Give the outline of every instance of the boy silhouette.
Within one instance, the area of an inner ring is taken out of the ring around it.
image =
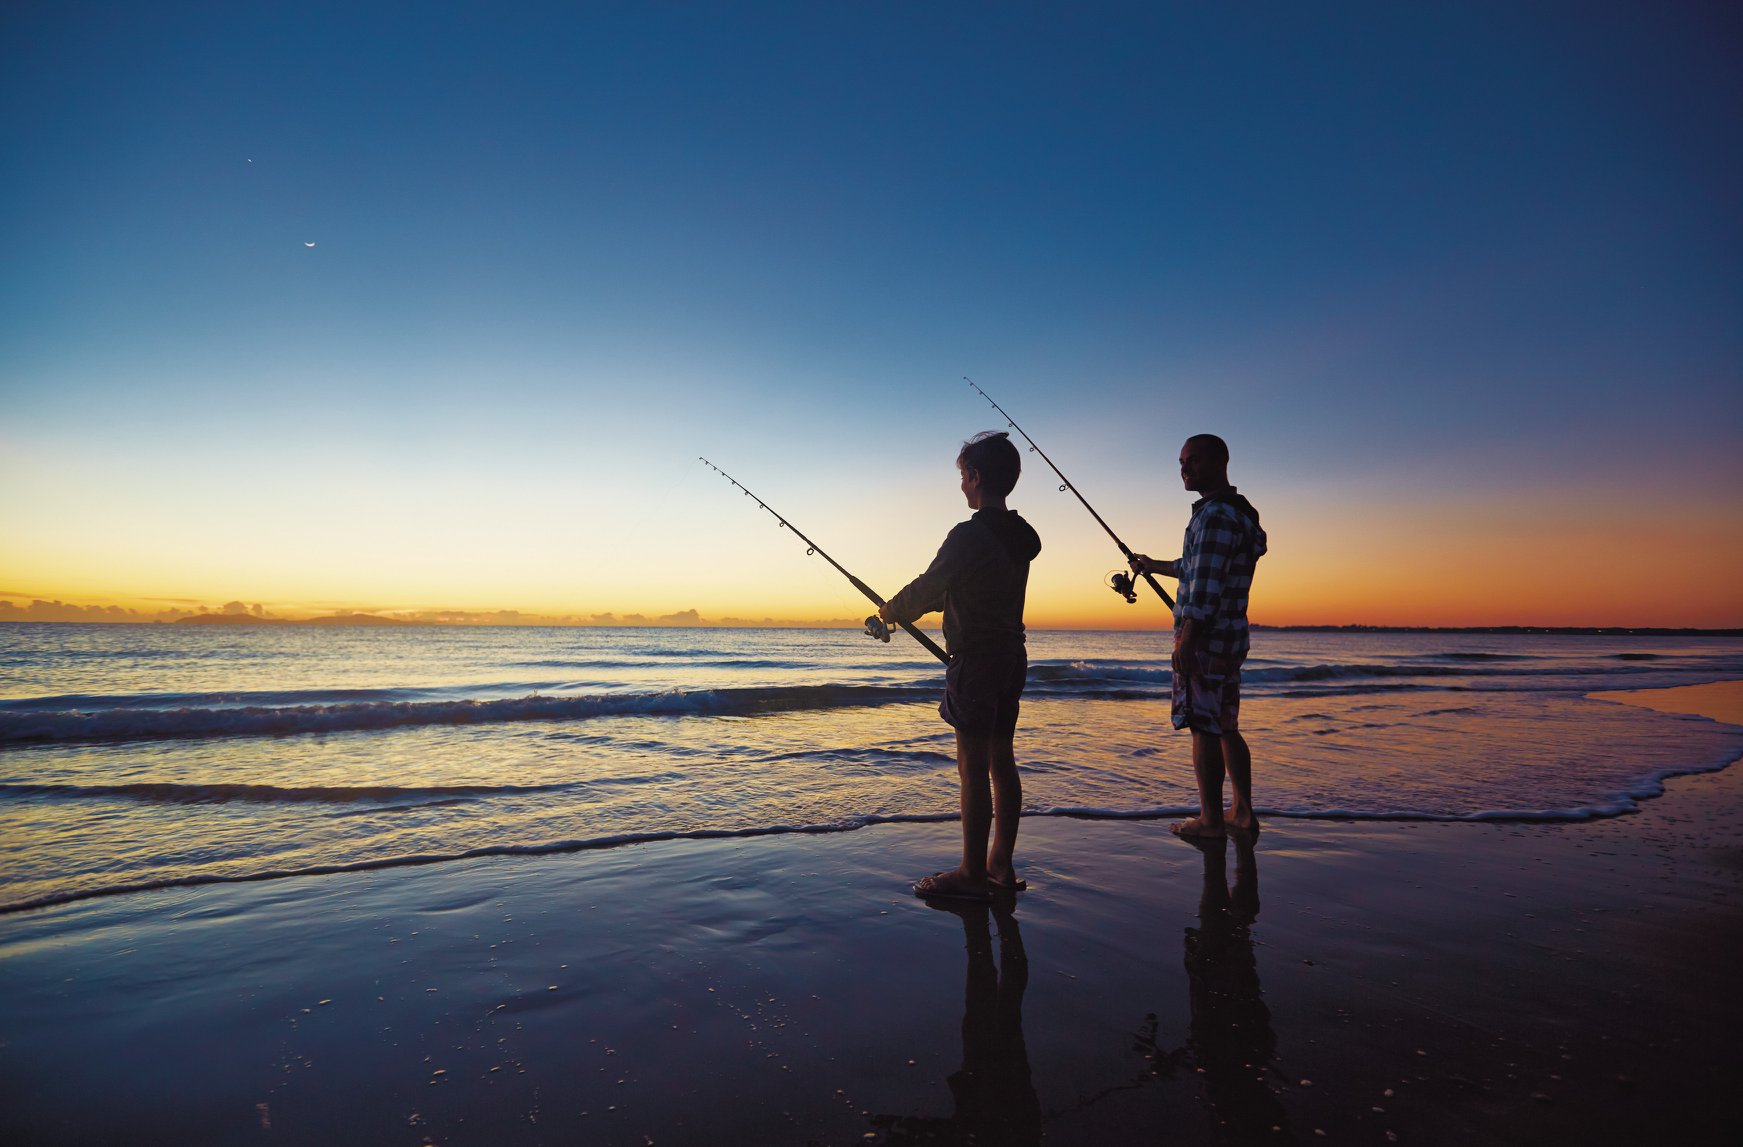
[[[960,865],[917,880],[913,888],[917,896],[988,902],[995,890],[1016,890],[1025,886],[1015,872],[1013,856],[1022,804],[1021,785],[1014,758],[1014,732],[1027,669],[1023,614],[1029,564],[1042,548],[1038,534],[1005,501],[1021,473],[1021,456],[1005,432],[987,431],[965,441],[956,459],[962,493],[974,516],[952,528],[930,566],[878,610],[887,622],[909,622],[940,609],[949,662],[940,716],[956,730],[963,850]]]

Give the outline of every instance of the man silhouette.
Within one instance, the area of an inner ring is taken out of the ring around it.
[[[1202,494],[1193,505],[1180,559],[1165,562],[1134,553],[1129,562],[1135,573],[1157,573],[1178,578],[1172,663],[1172,725],[1191,730],[1193,764],[1201,802],[1200,813],[1172,826],[1176,835],[1209,839],[1223,838],[1229,829],[1254,834],[1260,829],[1252,807],[1250,750],[1238,729],[1240,669],[1249,649],[1247,605],[1255,564],[1268,548],[1257,510],[1228,481],[1229,452],[1226,443],[1216,435],[1198,434],[1185,441],[1178,460],[1185,489]],[[1226,813],[1221,803],[1224,772],[1234,795]]]

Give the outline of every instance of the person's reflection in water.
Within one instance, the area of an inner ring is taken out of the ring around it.
[[[1233,886],[1228,885],[1225,841],[1203,842],[1204,872],[1198,927],[1185,929],[1185,966],[1189,979],[1191,1022],[1187,1049],[1189,1062],[1203,1072],[1204,1092],[1228,1143],[1286,1143],[1294,1140],[1284,1108],[1267,1081],[1277,1046],[1269,1010],[1263,1000],[1249,927],[1259,913],[1258,874],[1252,839],[1235,833],[1236,867]]]
[[[967,953],[965,1008],[962,1024],[963,1066],[947,1079],[956,1105],[952,1118],[880,1115],[872,1118],[881,1135],[876,1141],[887,1144],[956,1144],[1011,1145],[1038,1144],[1042,1137],[1039,1099],[1032,1082],[1022,1028],[1021,1007],[1028,979],[1028,965],[1018,924],[1007,903],[979,904],[964,902],[927,901],[931,907],[957,915],[963,922]],[[995,961],[991,923],[996,921],[998,953]]]

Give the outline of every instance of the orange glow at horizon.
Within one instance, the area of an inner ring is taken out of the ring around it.
[[[157,534],[107,529],[115,518],[96,516],[73,531],[45,518],[31,523],[36,545],[0,544],[0,615],[18,618],[33,598],[85,607],[117,605],[145,616],[241,603],[291,618],[351,611],[408,614],[444,610],[490,615],[503,611],[581,622],[694,615],[707,622],[852,623],[871,608],[838,573],[752,509],[673,494],[633,513],[596,514],[586,530],[553,531],[537,520],[487,519],[467,532],[458,524],[434,543],[427,521],[409,515],[370,534],[368,516],[339,530],[322,520],[254,524],[219,536],[164,520]],[[1713,497],[1669,503],[1542,492],[1533,499],[1371,499],[1358,516],[1342,512],[1352,499],[1340,490],[1283,493],[1261,502],[1271,546],[1253,586],[1251,620],[1272,625],[1743,627],[1743,508]],[[1105,534],[1072,502],[1034,497],[1019,507],[1042,534],[1044,547],[1031,572],[1026,622],[1035,629],[1167,629],[1170,615],[1145,585],[1130,606],[1105,587],[1104,577],[1121,559]],[[824,523],[833,556],[887,596],[923,569],[962,508],[917,480],[901,499],[832,504],[825,490],[784,490],[802,521]],[[1176,554],[1188,507],[1120,505],[1119,521],[1158,522],[1131,543],[1159,557]]]
[[[1607,557],[1602,538],[1580,544],[1564,539],[1556,548],[1567,560],[1561,565],[1532,567],[1516,549],[1494,549],[1495,563],[1515,566],[1512,576],[1492,575],[1478,564],[1439,560],[1434,553],[1397,555],[1388,566],[1336,566],[1312,555],[1262,561],[1251,604],[1251,621],[1264,625],[1359,625],[1445,627],[1515,625],[1743,628],[1743,605],[1737,583],[1697,569],[1667,570],[1655,579],[1641,578]],[[650,595],[630,602],[587,597],[523,599],[480,592],[440,600],[378,595],[298,597],[239,594],[142,595],[73,589],[40,593],[9,578],[0,599],[21,610],[35,598],[81,608],[115,606],[147,618],[179,612],[221,611],[228,602],[258,605],[269,615],[297,619],[347,612],[371,612],[407,616],[441,611],[484,618],[502,612],[581,623],[679,619],[693,611],[700,624],[774,622],[788,625],[851,624],[871,607],[848,587],[801,585],[803,593]],[[1139,585],[1139,601],[1130,605],[1086,574],[1079,578],[1033,585],[1025,618],[1032,629],[1167,630],[1172,616],[1147,586]],[[1732,570],[1743,569],[1743,542],[1732,541],[1724,557]],[[1177,589],[1172,579],[1158,579],[1171,596]],[[937,614],[925,621],[936,628]]]

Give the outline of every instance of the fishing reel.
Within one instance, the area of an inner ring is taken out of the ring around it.
[[[890,643],[892,636],[891,626],[875,613],[865,618],[865,634],[886,643]]]
[[[1105,583],[1112,590],[1124,598],[1128,604],[1135,604],[1137,600],[1135,576],[1129,572],[1124,570],[1118,570],[1108,573]]]

